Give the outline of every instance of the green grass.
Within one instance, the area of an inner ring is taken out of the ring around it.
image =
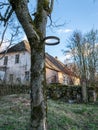
[[[89,105],[81,104],[70,104],[58,101],[48,101],[48,120],[50,125],[51,123],[50,128],[50,130],[98,130],[98,105],[93,105],[95,104],[90,105],[89,103]]]
[[[48,130],[98,130],[98,105],[96,104],[87,104],[89,105],[83,104],[70,104],[59,101],[48,100],[48,119],[47,117],[48,125]],[[30,113],[30,104],[29,95],[27,94],[21,94],[17,95],[15,94],[13,95],[12,95],[0,97],[0,130],[28,130]]]

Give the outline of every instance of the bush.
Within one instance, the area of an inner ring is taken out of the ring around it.
[[[71,86],[59,84],[51,84],[47,86],[47,95],[49,98],[56,99],[62,98],[66,100],[64,101],[68,101],[70,99],[75,100],[77,98],[77,94],[80,94],[81,96],[81,86]]]
[[[3,84],[0,84],[0,96],[8,95],[12,94],[16,94],[25,93],[29,92],[30,89],[29,86],[25,85],[9,85],[5,84],[7,85]]]

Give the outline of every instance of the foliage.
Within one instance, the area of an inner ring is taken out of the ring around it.
[[[47,98],[50,98],[54,100],[58,100],[59,99],[64,101],[69,102],[69,100],[73,100],[75,102],[82,102],[82,93],[81,86],[69,85],[71,86],[67,85],[64,85],[56,83],[52,83],[54,84],[47,85]],[[11,84],[13,85],[8,85],[0,84],[0,96],[8,95],[13,94],[21,94],[26,93],[31,94],[30,88],[29,85],[17,85]],[[97,88],[92,87],[88,87],[88,90],[89,102],[92,102],[93,100],[93,91],[95,90],[98,95],[98,88],[96,87]],[[80,100],[77,99],[77,95],[80,95]]]
[[[47,96],[53,99],[62,99],[66,101],[68,101],[70,99],[75,100],[76,99],[77,93],[81,94],[81,86],[76,86],[72,85],[68,86],[70,85],[55,84],[51,84],[47,86]]]
[[[20,85],[8,84],[4,85],[6,84],[0,84],[0,96],[8,95],[13,94],[26,93],[28,92],[29,94],[30,88],[28,85]]]

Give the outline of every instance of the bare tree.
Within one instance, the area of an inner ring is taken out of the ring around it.
[[[87,42],[86,46],[87,44],[87,51],[85,52],[89,52],[87,54],[87,68],[88,72],[87,70],[88,75],[87,79],[88,77],[88,86],[90,86],[94,88],[94,93],[93,91],[94,95],[93,93],[94,97],[94,102],[95,102],[97,97],[96,94],[97,96],[96,92],[97,78],[96,77],[98,76],[97,71],[98,73],[98,30],[96,30],[92,29],[89,33],[87,33],[85,37]]]
[[[68,53],[70,53],[72,57],[71,62],[72,60],[75,67],[76,65],[77,70],[73,70],[76,71],[76,73],[80,78],[80,82],[82,86],[82,90],[83,100],[85,102],[89,101],[88,100],[87,87],[93,85],[94,87],[95,83],[95,75],[97,71],[98,56],[96,46],[97,46],[96,42],[97,44],[98,33],[97,31],[92,29],[88,34],[87,32],[84,36],[80,31],[77,31],[73,32],[72,36],[69,39],[68,44],[68,48],[69,48],[67,52]]]
[[[29,1],[27,0],[6,0],[6,2],[0,2],[0,6],[1,10],[4,6],[6,6],[5,11],[5,13],[1,14],[0,12],[0,20],[3,22],[5,27],[11,17],[13,12],[15,13],[17,18],[21,25],[26,35],[30,45],[31,51],[31,80],[30,84],[31,90],[31,115],[30,130],[45,130],[47,129],[46,120],[46,111],[45,92],[45,45],[43,39],[44,39],[46,35],[46,31],[47,17],[51,14],[53,7],[54,0],[37,0],[36,9],[36,13],[35,11],[32,17],[31,15],[28,6]]]
[[[82,90],[83,100],[85,102],[87,102],[87,98],[88,100],[87,95],[87,87],[86,89],[87,85],[86,82],[87,84],[86,73],[86,66],[85,57],[84,52],[85,54],[84,49],[84,39],[81,33],[82,32],[77,31],[75,32],[74,32],[72,37],[71,40],[72,44],[74,44],[73,53],[74,51],[73,55],[74,53],[74,60],[79,69],[77,70],[79,70],[78,73],[79,71],[80,82],[82,86]]]
[[[87,33],[85,37],[87,42],[87,46],[88,54],[87,56],[88,60],[88,66],[89,80],[89,84],[93,86],[94,86],[95,82],[95,75],[97,70],[98,56],[97,52],[98,44],[97,46],[98,36],[98,30],[93,30],[93,29],[88,33]]]

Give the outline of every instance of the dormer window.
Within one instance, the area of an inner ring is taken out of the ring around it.
[[[5,56],[4,59],[4,65],[7,65],[8,61],[8,56]]]
[[[16,54],[15,57],[15,64],[19,63],[19,54]]]

